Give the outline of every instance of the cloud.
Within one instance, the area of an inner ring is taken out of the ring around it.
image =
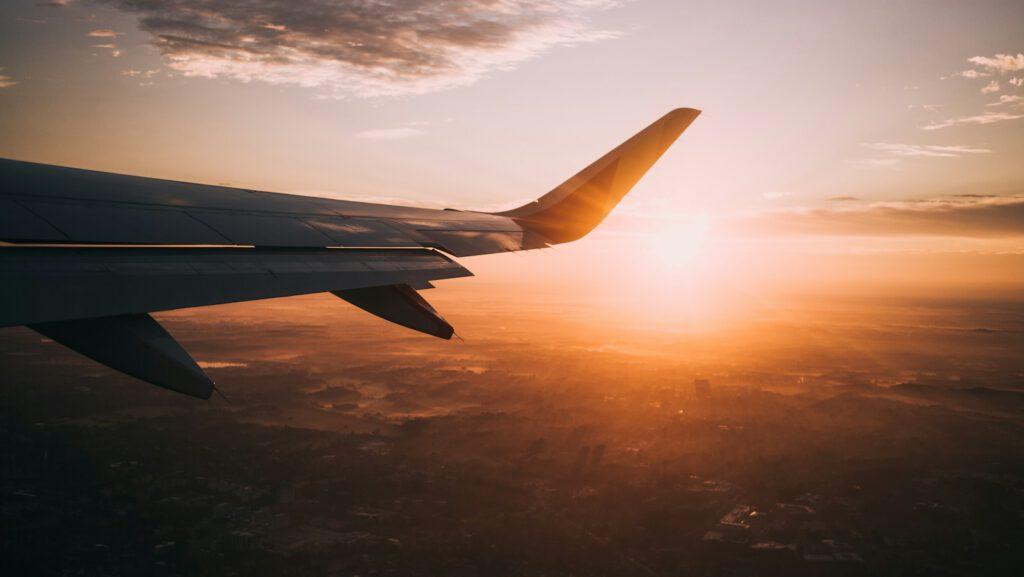
[[[977,56],[967,59],[972,63],[992,71],[1003,73],[1024,70],[1024,53],[1019,53],[1015,56],[1010,54],[997,54],[992,57]]]
[[[98,30],[93,30],[88,33],[88,37],[105,38],[114,38],[118,36],[118,34],[112,30],[106,29],[96,29]]]
[[[1003,75],[1012,72],[1024,70],[1024,53],[1019,53],[1015,56],[1011,54],[997,54],[993,56],[976,56],[966,59],[971,63],[982,68],[983,70],[972,69],[963,71],[954,75],[973,79],[992,76],[996,74]],[[1024,115],[997,111],[987,110],[978,114],[956,117],[934,122],[921,127],[925,130],[938,130],[957,125],[973,124],[980,125],[985,125],[1014,120],[1024,117]],[[1020,104],[1022,99],[1018,96],[1010,95],[1002,95],[997,102],[986,103],[986,107]],[[982,95],[992,94],[1001,91],[1003,87],[999,80],[993,79],[979,89]],[[1009,85],[1019,87],[1024,86],[1024,78],[1015,76],[1007,79]]]
[[[991,150],[963,145],[930,145],[877,142],[875,143],[862,143],[863,147],[889,155],[885,157],[873,157],[849,160],[847,163],[860,168],[872,169],[883,168],[896,168],[903,158],[950,158],[959,157],[970,154],[984,154],[991,153]],[[856,200],[849,197],[834,197],[828,200]]]
[[[127,69],[122,71],[122,75],[127,77],[136,78],[149,79],[159,74],[161,70],[155,69],[142,70],[134,69]]]
[[[964,116],[945,120],[931,124],[922,127],[923,130],[936,130],[962,124],[972,124],[985,125],[1024,118],[1024,114],[1016,114],[1001,112],[986,111],[982,115]]]
[[[862,158],[860,159],[856,159],[846,160],[847,164],[860,168],[870,169],[885,168],[894,168],[900,163],[900,159],[896,158]]]
[[[825,200],[833,202],[856,202],[861,200],[860,198],[851,196],[833,196],[835,197],[830,197]]]
[[[989,106],[999,106],[1009,104],[1020,104],[1024,103],[1024,97],[1017,95],[1004,95],[1006,94],[1000,96],[999,101],[986,104]]]
[[[7,88],[18,83],[13,80],[8,76],[0,73],[0,89]],[[0,68],[0,72],[2,72],[4,68]]]
[[[927,145],[892,143],[864,143],[865,147],[882,152],[888,153],[894,156],[905,157],[958,157],[967,154],[979,154],[992,153],[989,149],[972,147],[963,145]]]
[[[953,74],[952,76],[974,79],[989,77],[996,73],[1001,74],[1017,71],[1024,70],[1024,53],[1019,53],[1015,56],[1011,54],[997,54],[991,57],[979,56],[968,58],[968,62],[983,68],[983,70],[969,69]],[[986,89],[990,92],[999,90],[998,84],[993,81],[982,91],[986,94]],[[1021,86],[1020,79],[1012,79],[1010,82],[1017,86]]]
[[[425,93],[473,83],[493,71],[509,69],[552,48],[611,38],[615,33],[594,29],[586,18],[591,12],[619,4],[619,0],[343,0],[332,2],[287,2],[276,0],[96,0],[138,16],[141,28],[152,35],[152,40],[173,69],[190,76],[215,77],[317,88],[330,96],[371,96]]]
[[[856,208],[831,208],[778,211],[764,213],[732,223],[729,227],[746,234],[840,236],[929,236],[999,238],[1024,236],[1024,197],[994,197],[978,195],[963,195],[950,199],[935,199],[923,201],[879,204]]]
[[[50,0],[46,1],[41,1],[36,3],[37,5],[58,8],[69,6],[71,4],[71,0]]]
[[[119,57],[122,53],[118,46],[111,43],[105,44],[99,44],[93,45],[94,48],[98,48],[102,49],[109,50],[112,57]]]
[[[412,127],[402,127],[398,128],[374,129],[362,131],[356,134],[355,138],[366,140],[387,141],[400,140],[412,138],[425,134],[423,130]]]
[[[953,76],[959,76],[964,78],[973,79],[991,76],[991,74],[982,72],[972,69],[968,69],[955,74]]]

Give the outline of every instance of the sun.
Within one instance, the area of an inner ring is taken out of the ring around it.
[[[711,226],[711,217],[706,213],[696,213],[692,215],[654,220],[653,227],[649,234],[645,234],[646,251],[650,257],[650,264],[656,267],[661,274],[669,276],[687,275],[698,265],[708,243]]]
[[[709,294],[708,287],[715,277],[717,264],[711,253],[712,218],[706,212],[677,215],[666,215],[643,219],[643,228],[634,230],[634,242],[628,250],[629,258],[620,271],[621,275],[612,281],[618,288],[620,308],[635,323],[650,327],[692,327],[694,322],[705,318],[713,308],[714,295]]]

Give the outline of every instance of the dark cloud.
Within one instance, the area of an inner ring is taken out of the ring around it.
[[[857,209],[815,209],[766,213],[734,223],[736,231],[748,234],[814,235],[827,236],[931,236],[999,238],[1024,236],[1024,197],[971,197],[964,195],[952,200],[936,200],[874,205]]]
[[[617,0],[315,0],[304,2],[281,0],[94,0],[139,16],[140,27],[151,34],[154,42],[175,69],[187,75],[230,78],[317,87],[332,95],[372,95],[426,92],[471,83],[494,69],[505,69],[555,46],[607,38],[611,34],[592,29],[585,20],[586,13],[613,5]]]
[[[830,197],[827,200],[831,202],[853,202],[861,200],[860,198],[851,196],[836,196]]]

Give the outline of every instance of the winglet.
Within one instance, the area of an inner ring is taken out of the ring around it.
[[[509,211],[495,214],[512,218],[526,229],[540,234],[551,243],[563,243],[579,239],[595,228],[610,212],[701,112],[691,108],[679,108],[668,113],[536,201]]]

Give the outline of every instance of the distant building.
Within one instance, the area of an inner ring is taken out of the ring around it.
[[[719,521],[720,526],[741,528],[742,529],[750,529],[750,521],[754,518],[759,516],[759,512],[751,506],[747,505],[738,505],[722,517]]]

